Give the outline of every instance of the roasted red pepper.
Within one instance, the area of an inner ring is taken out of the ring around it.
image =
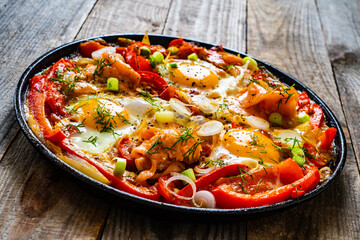
[[[99,50],[106,47],[98,42],[92,41],[88,41],[90,42],[85,42],[80,44],[80,54],[85,57],[90,58],[91,58],[92,51],[93,52]]]
[[[175,199],[175,195],[170,192],[170,189],[172,192],[175,187],[175,183],[174,182],[170,182],[166,187],[166,181],[172,176],[170,175],[165,175],[167,176],[160,177],[158,180],[158,191],[161,196],[166,200],[166,202],[170,203],[174,203]]]
[[[226,176],[236,176],[242,174],[241,169],[246,171],[247,169],[246,165],[240,164],[230,164],[232,165],[227,165],[217,169],[199,178],[195,181],[195,183],[197,190],[207,187],[212,183],[219,179],[220,178]],[[191,185],[188,185],[178,192],[178,195],[187,197],[191,196],[192,192],[192,188]]]
[[[326,129],[324,133],[319,137],[319,143],[320,141],[319,147],[320,149],[325,150],[329,150],[332,142],[335,137],[337,130],[335,128],[331,127],[331,128]]]
[[[327,159],[322,156],[316,149],[315,146],[312,145],[308,143],[304,143],[303,147],[304,146],[307,150],[306,157],[307,158],[309,162],[313,163],[314,165],[318,167],[322,167],[326,165],[328,163]]]
[[[323,111],[321,107],[317,104],[312,104],[310,103],[310,99],[307,94],[308,93],[304,92],[300,94],[299,93],[298,100],[299,98],[298,103],[297,109],[298,107],[298,112],[303,112],[307,113],[310,117],[310,122],[313,129],[318,128],[320,127],[324,119]]]
[[[320,177],[318,169],[314,166],[306,165],[304,173],[305,175],[304,177],[290,184],[271,190],[263,192],[253,194],[249,194],[236,192],[232,190],[231,186],[224,184],[218,186],[211,191],[214,196],[216,200],[216,206],[219,208],[243,208],[256,207],[266,205],[274,204],[285,200],[291,198],[296,198],[301,196],[307,192],[311,190],[319,183]]]
[[[135,163],[135,159],[131,157],[130,152],[131,154],[131,150],[135,147],[135,143],[134,142],[130,140],[128,135],[125,135],[121,140],[118,147],[118,155],[123,158],[126,159],[127,165],[126,163],[126,167],[128,170],[135,171],[137,170]]]
[[[167,88],[168,84],[165,80],[156,73],[145,71],[139,71],[137,72],[141,75],[140,86],[147,87],[153,91],[153,93],[158,95],[160,94]]]

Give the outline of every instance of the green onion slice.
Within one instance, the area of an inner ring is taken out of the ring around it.
[[[191,53],[193,54],[188,55],[187,59],[188,57],[188,61],[189,60],[195,61],[198,60],[198,57],[196,53]]]
[[[297,117],[297,119],[298,123],[299,123],[301,124],[306,122],[310,120],[310,116],[308,114],[304,113],[300,113]]]
[[[159,64],[163,62],[164,61],[164,57],[163,54],[157,51],[158,52],[154,52],[153,56],[155,61],[155,64]]]
[[[292,152],[293,157],[292,157],[294,161],[296,161],[299,166],[302,167],[304,165],[305,161],[305,155],[304,151],[300,148],[299,147],[295,147],[291,149],[291,154]]]
[[[126,159],[117,157],[115,159],[117,160],[114,171],[114,174],[119,175],[123,175],[125,171],[126,167]]]
[[[119,80],[117,78],[111,77],[112,78],[108,78],[107,81],[107,90],[116,91],[120,90],[119,89]]]
[[[192,168],[190,168],[180,173],[188,177],[192,180],[195,181],[196,179],[194,172]],[[185,181],[184,184],[187,184]]]

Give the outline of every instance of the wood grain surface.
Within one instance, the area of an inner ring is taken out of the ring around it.
[[[360,222],[359,137],[360,99],[356,90],[360,88],[359,60],[360,56],[360,2],[353,0],[310,0],[298,1],[276,0],[154,0],[150,1],[132,0],[84,0],[64,1],[2,0],[0,4],[0,86],[0,175],[0,239],[360,239]],[[162,219],[143,213],[135,212],[120,203],[108,202],[99,196],[89,193],[80,186],[73,184],[73,179],[62,172],[34,149],[19,130],[12,104],[13,93],[19,77],[31,62],[52,48],[75,39],[107,34],[124,33],[144,33],[145,29],[151,33],[178,36],[219,44],[257,57],[285,71],[304,83],[323,99],[336,115],[342,126],[347,139],[348,155],[344,171],[329,189],[314,199],[286,211],[245,221],[231,221],[218,223],[192,222],[180,222],[173,219]]]

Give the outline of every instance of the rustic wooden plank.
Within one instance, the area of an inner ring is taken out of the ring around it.
[[[328,105],[335,112],[345,131],[348,143],[348,154],[346,167],[334,185],[329,190],[307,203],[290,210],[269,217],[248,221],[248,239],[359,239],[359,233],[359,183],[359,178],[353,149],[351,144],[331,67],[327,53],[320,23],[315,4],[313,0],[301,1],[258,1],[250,0],[248,4],[248,52],[252,55],[268,62],[291,74],[315,91]]]
[[[80,238],[91,239],[96,238],[101,229],[108,210],[108,204],[86,193],[76,186],[68,179],[32,148],[22,134],[18,134],[16,138],[12,141],[18,128],[12,106],[13,90],[21,74],[31,62],[50,49],[66,42],[73,40],[95,1],[74,0],[65,4],[61,1],[2,1],[0,7],[0,39],[1,43],[0,50],[1,57],[0,72],[0,86],[2,90],[0,94],[1,109],[0,114],[0,196],[2,200],[0,204],[0,227],[1,239],[36,239],[51,238],[55,239],[68,238]],[[11,140],[12,144],[8,147]]]
[[[360,59],[360,18],[358,17],[360,10],[360,2],[347,0],[343,1],[323,1],[319,0],[317,4],[326,41],[330,60],[333,68],[345,114],[356,156],[360,156],[360,143],[356,140],[360,138],[360,133],[358,121],[360,118],[360,97],[358,93],[360,86],[360,73],[359,69]],[[358,165],[360,166],[360,161],[358,157],[357,158]]]
[[[245,31],[246,1],[206,1],[204,0],[195,2],[190,0],[186,1],[173,1],[169,11],[163,31],[158,33],[175,36],[180,35],[185,38],[189,38],[219,44],[242,51],[245,51]],[[164,221],[128,210],[123,207],[118,207],[113,205],[111,209],[107,223],[104,230],[103,238],[106,239],[205,239],[245,239],[246,225],[244,221],[235,222],[210,224],[202,223],[180,223],[170,220]]]
[[[37,58],[52,48],[72,40],[75,36],[82,23],[91,9],[95,1],[75,0],[65,4],[62,0],[51,1],[51,4],[47,1],[13,1],[9,0],[0,2],[0,53],[1,57],[0,62],[0,100],[0,158],[11,140],[18,130],[18,126],[15,119],[15,114],[12,107],[12,101],[15,86],[23,71]]]
[[[49,238],[54,239],[95,239],[100,231],[108,212],[108,204],[86,192],[80,187],[74,183],[74,179],[66,176],[61,172],[42,155],[36,151],[25,138],[23,134],[19,133],[0,163],[0,197],[1,201],[0,208],[0,239],[45,239]]]
[[[200,0],[196,2],[187,0],[188,1],[175,0],[172,5],[169,12],[169,17],[167,20],[163,34],[175,36],[179,36],[196,40],[209,42],[215,44],[222,44],[226,47],[245,52],[246,48],[246,1],[229,0],[225,1],[211,0],[213,1],[204,0]]]
[[[96,36],[108,34],[125,33],[144,33],[147,29],[151,35],[151,33],[161,33],[162,28],[167,16],[170,3],[170,0],[156,0],[152,1],[132,0],[113,1],[109,0],[106,0],[99,2],[88,17],[77,37],[79,39],[92,36]]]
[[[244,224],[238,223],[208,223],[186,222],[188,223],[178,221],[172,217],[164,220],[164,215],[162,221],[157,218],[158,217],[145,215],[126,210],[119,211],[119,208],[111,208],[107,225],[104,232],[104,239],[197,239],[219,239],[217,240],[226,239],[244,239],[246,229]],[[111,228],[107,226],[114,226]]]

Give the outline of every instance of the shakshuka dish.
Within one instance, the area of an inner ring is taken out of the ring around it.
[[[333,141],[337,129],[327,126],[322,107],[310,100],[306,92],[299,92],[294,87],[283,84],[270,72],[249,56],[243,57],[226,52],[219,46],[208,49],[194,42],[188,42],[180,38],[171,41],[168,46],[152,45],[147,34],[142,41],[120,38],[113,44],[100,39],[80,43],[78,51],[67,57],[61,59],[31,78],[25,106],[28,124],[39,139],[62,161],[91,178],[124,192],[155,201],[177,205],[201,208],[248,208],[274,204],[289,199],[296,199],[315,188],[332,174],[328,164],[333,158]]]

